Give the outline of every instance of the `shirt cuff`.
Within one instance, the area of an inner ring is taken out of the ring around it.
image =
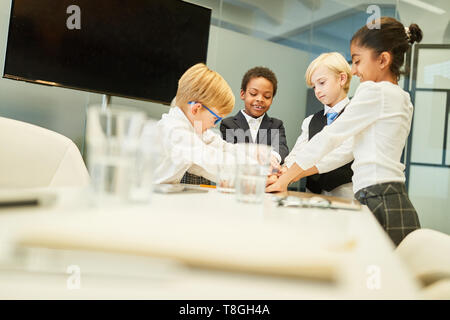
[[[308,170],[310,168],[314,166],[314,163],[311,164],[311,162],[308,163],[307,159],[306,161],[302,161],[298,159],[295,160],[297,161],[295,161],[300,168],[304,170]]]
[[[322,174],[324,172],[328,172],[331,170],[325,171],[329,168],[323,168],[323,166],[319,163],[314,166],[317,168],[319,174]]]
[[[278,163],[281,163],[281,157],[276,151],[272,150],[272,154],[275,156],[278,161]]]

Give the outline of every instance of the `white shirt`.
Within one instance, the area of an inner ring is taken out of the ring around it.
[[[241,112],[244,116],[246,119],[249,126],[252,138],[253,141],[256,142],[258,131],[265,114],[257,118],[254,118],[250,116],[243,110],[241,110]]]
[[[335,106],[331,107],[327,105],[324,105],[324,115],[326,115],[331,112],[335,112],[339,114],[348,104],[350,101],[348,97],[345,97],[345,98],[336,104]]]
[[[315,165],[317,168],[320,174],[332,171],[352,161],[353,159],[353,137],[348,138],[347,140],[323,158]],[[311,115],[304,120],[302,124],[302,131],[289,155],[285,159],[285,165],[289,168],[293,165],[296,160],[297,156],[303,152],[302,150],[306,145],[309,139],[309,126],[313,115]],[[322,194],[339,197],[354,199],[353,185],[351,182],[334,188],[331,192],[323,191]],[[340,113],[348,104],[350,100],[346,97],[335,105],[334,107],[330,107],[324,104],[324,115],[330,112],[335,112]]]
[[[296,157],[296,161],[301,168],[307,169],[313,166],[348,138],[354,137],[353,149],[354,161],[352,168],[354,174],[352,179],[354,192],[366,187],[387,182],[405,182],[404,165],[400,162],[401,154],[410,130],[413,108],[409,94],[393,83],[385,81],[381,82],[366,81],[360,84],[356,91],[353,99],[347,107],[345,112],[331,124],[313,137]]]
[[[162,118],[157,124],[158,132],[160,137],[162,158],[160,163],[156,166],[154,179],[155,183],[179,183],[186,171],[201,176],[215,182],[220,164],[235,164],[235,145],[228,143],[221,138],[221,136],[209,130],[200,135],[196,133],[194,127],[183,112],[179,107],[172,107],[167,114],[163,114]]]
[[[265,115],[265,113],[261,116],[257,118],[254,118],[250,116],[243,110],[241,110],[241,112],[244,116],[249,126],[251,135],[252,137],[252,141],[256,143],[257,141],[257,137],[260,126]],[[281,156],[276,151],[272,150],[272,154],[277,158],[279,164],[281,161]]]

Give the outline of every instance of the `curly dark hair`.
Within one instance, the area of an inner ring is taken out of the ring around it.
[[[276,77],[273,71],[268,68],[260,66],[257,66],[247,71],[243,77],[241,85],[241,90],[246,91],[248,83],[251,79],[255,78],[262,77],[266,79],[272,83],[273,87],[273,96],[275,96],[277,91],[277,84],[278,82]]]

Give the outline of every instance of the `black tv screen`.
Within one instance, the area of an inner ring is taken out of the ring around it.
[[[197,63],[206,61],[211,15],[211,10],[200,6],[178,0],[13,0],[10,21],[4,74],[5,78],[27,81],[137,99],[169,103],[176,94],[178,79],[188,68]]]

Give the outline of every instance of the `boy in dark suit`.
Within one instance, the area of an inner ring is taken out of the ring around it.
[[[277,167],[273,162],[282,163],[289,152],[286,140],[285,129],[281,120],[269,117],[267,113],[272,103],[277,90],[277,79],[274,73],[270,69],[263,67],[254,67],[246,72],[242,80],[241,86],[240,97],[244,102],[245,109],[241,110],[234,116],[226,118],[221,122],[220,129],[224,140],[231,143],[255,143],[264,144],[272,146],[273,152],[273,156],[272,167]]]

